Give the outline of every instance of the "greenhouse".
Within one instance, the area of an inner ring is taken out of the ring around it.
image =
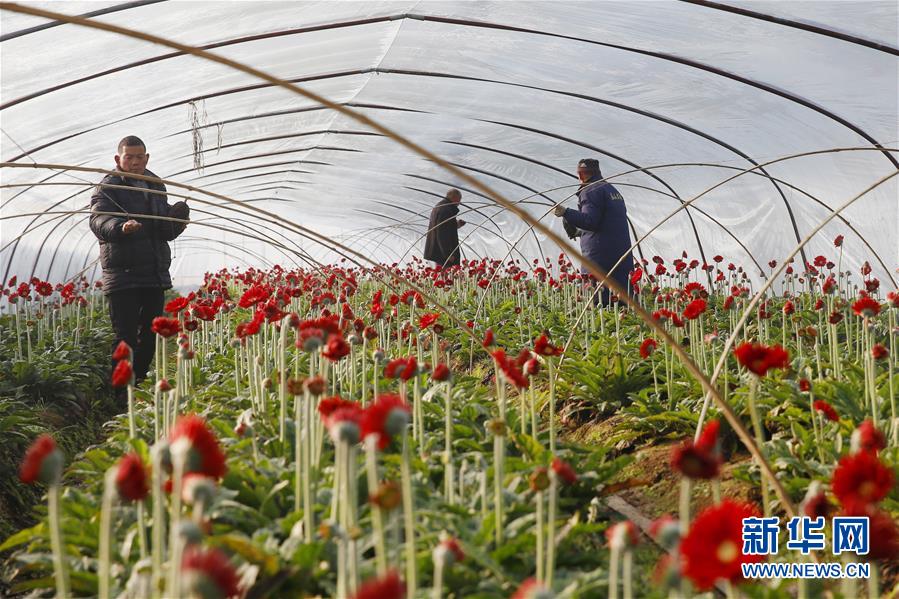
[[[899,4],[893,0],[401,1],[0,2],[0,565],[0,597],[201,598],[335,597],[339,599],[678,597],[899,597],[899,373]]]

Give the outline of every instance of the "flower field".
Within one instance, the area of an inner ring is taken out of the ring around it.
[[[439,271],[418,263],[369,269],[338,265],[315,271],[248,269],[208,273],[202,287],[167,302],[167,315],[156,320],[157,357],[147,381],[134,381],[129,346],[111,347],[104,298],[87,282],[8,281],[3,290],[1,416],[5,476],[3,502],[15,496],[20,513],[34,502],[34,525],[11,533],[1,544],[5,590],[12,596],[187,597],[514,597],[666,597],[717,593],[751,597],[877,597],[899,592],[899,424],[895,351],[899,294],[883,291],[869,270],[842,272],[840,237],[832,256],[788,266],[776,284],[761,292],[742,269],[717,256],[708,265],[684,256],[646,261],[630,275],[633,298],[651,317],[651,323],[615,297],[610,308],[594,305],[594,288],[564,257],[543,263],[478,261]],[[825,519],[826,547],[804,553],[781,542],[776,555],[755,555],[744,547],[743,518],[775,518],[785,533],[792,516]],[[741,573],[744,562],[837,563],[870,563],[867,579],[748,580]],[[867,516],[871,543],[866,555],[832,554],[831,518]],[[664,456],[662,471],[647,481],[646,451]],[[622,512],[622,498],[636,498],[643,517]],[[654,497],[649,489],[660,480],[670,481],[668,497]],[[85,431],[108,414],[100,442]],[[44,419],[52,408],[62,421],[51,426]],[[116,410],[109,386],[120,389]]]

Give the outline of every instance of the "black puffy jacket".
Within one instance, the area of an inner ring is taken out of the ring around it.
[[[103,289],[106,294],[132,288],[172,288],[172,283],[169,271],[171,260],[171,252],[168,242],[175,239],[184,231],[187,224],[141,217],[158,216],[188,219],[190,210],[185,202],[178,202],[170,207],[164,194],[146,193],[142,187],[136,186],[135,181],[119,174],[110,174],[105,177],[92,196],[91,205],[90,227],[100,243],[100,259],[103,272]],[[126,235],[122,231],[123,224],[132,218],[143,224],[139,231]],[[161,183],[147,181],[148,189],[165,192],[167,188]],[[102,185],[124,185],[134,189],[119,189],[106,187]],[[151,171],[146,170],[144,175],[156,177]],[[122,213],[118,214],[97,214],[97,212]]]

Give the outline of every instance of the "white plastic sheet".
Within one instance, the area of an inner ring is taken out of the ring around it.
[[[772,164],[766,171],[783,183],[748,174],[706,195],[659,226],[679,205],[740,170],[790,154],[842,147],[873,147],[854,127],[886,147],[897,148],[897,55],[849,41],[686,2],[167,2],[122,7],[113,3],[36,3],[42,7],[71,14],[120,7],[96,19],[199,46],[226,43],[210,50],[305,87],[371,117],[451,161],[560,231],[559,222],[543,213],[572,193],[577,159],[597,156],[604,174],[621,186],[638,237],[657,227],[641,244],[642,256],[720,255],[745,266],[753,277],[786,254],[832,210],[896,168],[882,152],[871,150],[818,155]],[[231,69],[142,41],[68,24],[15,35],[46,20],[2,11],[2,160],[111,168],[117,139],[133,133],[144,139],[151,154],[150,168],[161,176],[243,200],[342,241],[374,260],[392,262],[420,255],[429,209],[449,187],[462,184],[448,173],[350,119]],[[284,235],[266,231],[250,217],[195,203],[195,222],[175,245],[174,276],[178,285],[195,285],[206,270],[239,264],[294,263],[298,258],[247,234]],[[82,214],[64,218],[48,215],[2,221],[3,246],[0,267],[10,275],[65,278],[92,264],[98,249]],[[855,270],[867,259],[887,288],[899,263],[899,188],[894,179],[852,205],[807,246],[805,255],[835,257],[832,238],[846,235],[843,266]],[[736,6],[863,38],[896,49],[897,7],[894,2],[750,2]],[[558,255],[559,248],[489,200],[463,188],[465,255],[528,259]],[[85,209],[96,174],[3,168],[4,185],[49,181],[71,185],[2,188],[2,215]],[[286,235],[316,260],[334,261],[340,256],[311,240]],[[204,169],[195,170],[190,116],[200,120]],[[9,243],[32,223],[19,244]]]

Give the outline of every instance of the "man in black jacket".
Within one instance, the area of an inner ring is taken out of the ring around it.
[[[183,200],[169,207],[163,183],[133,178],[132,175],[157,176],[145,168],[149,159],[145,144],[137,136],[127,136],[119,143],[115,161],[118,172],[105,176],[92,196],[90,226],[99,241],[104,291],[108,300],[110,316],[115,335],[114,348],[121,341],[128,343],[133,351],[133,368],[137,382],[145,378],[155,351],[155,334],[151,331],[152,319],[163,314],[164,290],[173,287],[170,275],[171,251],[168,243],[183,233],[187,223],[153,218],[161,216],[189,221],[189,208]],[[109,186],[125,186],[128,190]]]
[[[446,195],[433,209],[431,213],[424,251],[424,258],[435,262],[437,266],[445,268],[460,265],[460,258],[458,229],[465,224],[463,220],[456,218],[461,200],[461,192],[456,189],[450,189]]]

